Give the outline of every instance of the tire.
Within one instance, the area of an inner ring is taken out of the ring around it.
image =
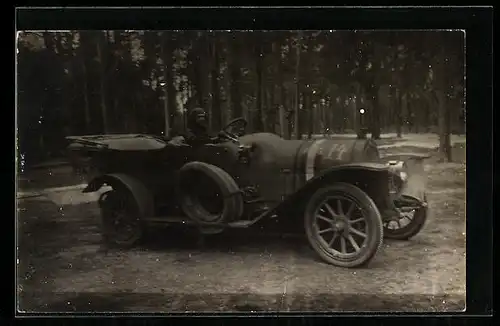
[[[358,187],[345,183],[335,183],[334,185],[318,189],[310,198],[305,210],[305,228],[307,239],[314,250],[325,262],[338,267],[352,268],[365,266],[372,260],[380,248],[383,240],[383,227],[381,215],[376,205],[370,197]],[[359,214],[354,220],[348,216],[334,218],[330,212],[332,208],[329,201],[336,198],[335,207],[338,213],[338,203],[340,198],[342,211],[346,212],[346,202],[351,202],[353,208],[346,215]],[[327,244],[321,233],[327,229],[319,230],[318,224],[320,220],[327,225],[331,223],[329,228],[340,228],[343,224],[343,230],[332,231],[331,244]],[[344,243],[346,254],[332,248],[337,238],[342,249],[342,241]],[[318,218],[322,210],[324,214],[330,214],[336,222],[325,222],[322,217]],[[348,241],[354,252],[348,254],[347,247]],[[354,235],[363,241],[361,245],[354,239]],[[360,227],[364,224],[364,233],[355,227]],[[351,240],[357,243],[358,249],[352,244]],[[328,212],[324,209],[329,206]],[[328,206],[324,205],[328,200]],[[354,233],[353,229],[360,233]],[[364,238],[360,235],[364,234]]]
[[[194,221],[204,225],[207,233],[218,233],[214,227],[213,232],[207,232],[211,228],[210,223],[215,227],[239,219],[243,213],[243,200],[238,186],[234,180],[227,172],[216,166],[201,162],[191,162],[186,164],[180,169],[179,180],[179,188],[181,208],[188,217]],[[209,196],[213,196],[215,201],[220,201],[220,207],[211,212],[206,206],[207,202],[203,202],[199,197],[204,192]],[[210,188],[201,189],[203,184],[207,185],[214,188],[210,190]],[[215,196],[209,193],[215,191]]]
[[[425,225],[427,219],[428,213],[428,208],[425,206],[415,210],[413,217],[410,222],[402,227],[394,228],[389,228],[389,223],[391,222],[384,223],[384,237],[388,239],[399,240],[408,240],[418,234],[422,230]],[[425,196],[423,201],[427,202],[427,198]],[[403,217],[398,220],[402,220],[405,218]]]
[[[104,193],[99,197],[99,203],[101,211],[101,231],[104,242],[111,247],[124,248],[129,248],[134,246],[143,238],[144,228],[141,222],[138,206],[131,193],[124,186]],[[124,223],[128,223],[128,234],[122,232],[124,231],[117,230],[117,220],[119,217]]]

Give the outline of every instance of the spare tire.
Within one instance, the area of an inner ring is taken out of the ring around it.
[[[179,196],[181,208],[188,217],[196,222],[206,224],[216,224],[227,223],[239,219],[243,213],[243,199],[239,188],[235,181],[227,172],[216,166],[201,162],[191,162],[184,165],[179,172]]]

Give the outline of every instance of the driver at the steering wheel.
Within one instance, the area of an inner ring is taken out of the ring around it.
[[[213,142],[213,138],[210,137],[208,133],[207,118],[207,114],[203,108],[195,108],[189,113],[187,123],[187,127],[186,142],[191,145],[201,145]]]

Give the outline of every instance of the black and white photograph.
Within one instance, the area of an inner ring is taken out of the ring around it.
[[[16,285],[18,313],[73,313],[330,312],[346,311],[459,312],[466,308],[466,100],[465,73],[466,31],[460,30],[23,30],[16,33],[16,145],[17,219]]]

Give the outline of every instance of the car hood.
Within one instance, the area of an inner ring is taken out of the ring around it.
[[[375,142],[370,139],[361,139],[347,138],[327,138],[312,140],[286,140],[274,134],[268,133],[256,133],[243,136],[239,139],[241,143],[247,145],[253,145],[256,149],[256,158],[269,164],[277,165],[283,168],[293,167],[305,173],[313,173],[330,168],[337,165],[360,162],[380,162],[380,156]]]

